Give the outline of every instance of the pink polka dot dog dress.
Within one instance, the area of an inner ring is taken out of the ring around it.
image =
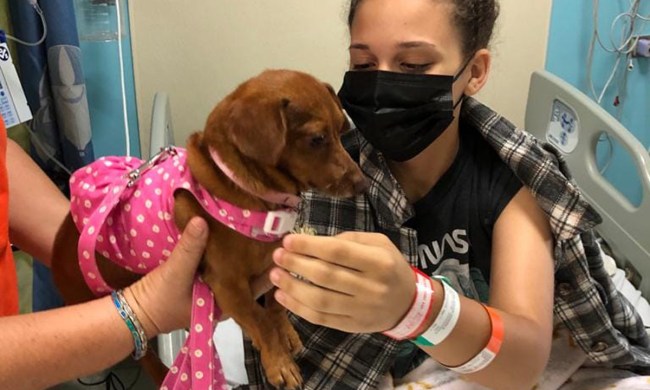
[[[181,235],[173,220],[173,195],[176,190],[183,189],[190,191],[207,212],[218,221],[246,236],[263,241],[277,241],[292,228],[297,214],[293,209],[265,212],[241,209],[210,194],[192,177],[186,164],[186,151],[181,148],[167,148],[147,163],[132,157],[104,157],[75,172],[70,179],[72,218],[80,232],[78,255],[81,270],[87,284],[97,296],[107,295],[112,289],[103,279],[97,267],[95,251],[124,268],[135,273],[144,274],[161,264],[168,258]],[[162,388],[171,389],[218,389],[225,384],[219,361],[212,343],[213,321],[218,315],[210,288],[197,278],[193,292],[192,326],[186,344],[171,368]]]

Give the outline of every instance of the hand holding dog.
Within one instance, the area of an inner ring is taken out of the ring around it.
[[[132,305],[143,325],[148,337],[189,326],[192,303],[192,289],[197,267],[204,252],[208,235],[208,226],[203,219],[196,217],[189,222],[174,250],[166,262],[129,287],[125,291],[125,297]],[[267,272],[252,281],[252,291],[259,297],[272,288]]]
[[[192,289],[196,271],[206,245],[208,234],[208,228],[206,222],[200,218],[194,218],[188,224],[175,248],[166,262],[161,265],[125,290],[125,297],[131,304],[143,325],[148,337],[186,327],[190,324]]]
[[[273,260],[278,267],[272,270],[270,276],[272,283],[279,288],[275,294],[276,300],[295,314],[313,323],[352,333],[368,333],[384,331],[395,326],[410,308],[415,291],[414,275],[404,257],[385,235],[375,233],[348,232],[332,237],[313,236],[296,234],[285,237],[282,248],[275,250]],[[293,277],[289,272],[300,275],[312,283]]]

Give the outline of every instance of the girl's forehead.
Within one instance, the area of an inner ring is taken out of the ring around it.
[[[453,26],[453,3],[449,1],[427,0],[364,0],[360,4],[350,29],[351,39],[351,44],[365,44],[372,48],[378,45],[396,45],[403,42],[427,42],[441,49],[454,45],[460,45],[460,41],[457,31]]]

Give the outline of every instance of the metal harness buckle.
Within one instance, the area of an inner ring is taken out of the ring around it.
[[[168,158],[179,154],[174,146],[167,146],[161,148],[160,152],[153,156],[147,161],[142,164],[137,168],[129,172],[125,177],[129,179],[127,186],[129,188],[133,186],[145,172],[152,168],[158,164],[164,161]]]

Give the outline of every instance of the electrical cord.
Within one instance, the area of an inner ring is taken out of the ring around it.
[[[628,10],[616,16],[611,24],[609,38],[612,47],[606,46],[601,39],[599,31],[599,0],[593,0],[593,32],[589,47],[587,59],[587,70],[586,75],[589,91],[598,104],[601,105],[606,94],[620,70],[621,62],[625,59],[627,64],[626,68],[621,74],[614,104],[617,108],[616,117],[621,120],[627,87],[628,74],[633,68],[633,54],[640,37],[635,34],[637,26],[637,19],[643,22],[650,21],[650,17],[639,14],[641,4],[640,0],[630,0]],[[597,94],[593,79],[593,65],[596,43],[607,53],[616,54],[616,60],[604,86],[601,91]],[[604,134],[599,137],[598,142],[608,142],[608,148],[607,160],[600,170],[601,175],[605,173],[611,165],[613,158],[613,142],[609,134]],[[623,19],[628,19],[624,22],[623,34],[621,38],[621,43],[617,45],[614,38],[616,28]]]
[[[593,8],[592,12],[593,20],[593,33],[589,48],[587,60],[587,81],[590,93],[597,103],[601,105],[607,91],[610,87],[619,69],[623,56],[628,56],[628,64],[631,60],[630,56],[635,50],[639,37],[635,35],[637,18],[645,21],[650,19],[650,18],[639,14],[640,0],[631,0],[629,10],[620,14],[613,20],[610,29],[610,41],[613,47],[608,47],[602,42],[599,31],[599,0],[593,0]],[[596,42],[605,52],[616,54],[617,59],[612,69],[605,85],[599,94],[597,93],[594,85],[592,71],[595,48]],[[619,22],[626,17],[628,18],[629,28],[621,40],[621,44],[617,46],[614,41],[615,29]],[[619,101],[617,105],[623,105],[619,96]]]
[[[68,176],[72,176],[72,171],[69,169],[60,161],[48,150],[47,146],[42,143],[37,133],[31,129],[31,121],[28,127],[28,130],[30,134],[30,141],[33,146],[44,154],[56,165],[65,172]]]
[[[613,158],[613,143],[611,138],[608,133],[603,133],[599,136],[598,143],[602,142],[607,141],[608,145],[608,152],[606,161],[603,167],[599,168],[599,174],[604,175],[611,165]]]
[[[115,0],[117,23],[117,31],[118,53],[120,73],[120,81],[122,100],[123,119],[125,132],[125,142],[126,156],[130,156],[130,133],[128,119],[128,113],[126,105],[126,88],[124,64],[122,41],[122,30],[121,7],[121,0]]]
[[[77,381],[81,384],[88,387],[93,386],[105,385],[105,389],[108,390],[116,389],[117,390],[127,390],[123,382],[118,375],[114,374],[113,372],[109,372],[107,376],[99,381],[93,382],[86,382],[79,378]]]
[[[27,46],[37,46],[44,42],[47,36],[48,29],[47,28],[47,24],[42,10],[37,2],[33,2],[32,6],[40,17],[42,23],[43,29],[43,33],[41,38],[36,42],[27,42],[23,40],[8,34],[5,34],[7,38],[20,44]]]
[[[139,380],[142,373],[142,369],[139,365],[138,367],[134,367],[137,371],[135,377],[127,387],[121,378],[111,370],[106,377],[95,382],[86,382],[79,378],[76,381],[82,385],[90,387],[93,386],[105,385],[105,390],[132,390]]]
[[[130,157],[130,132],[128,120],[128,113],[126,105],[126,87],[122,38],[122,29],[121,4],[121,0],[115,0],[114,6],[116,7],[117,27],[118,56],[119,60],[120,76],[120,84],[121,90],[123,119],[125,131],[125,155]],[[46,20],[42,10],[36,1],[30,1],[33,7],[40,17],[43,27],[43,36],[36,42],[28,42],[12,36],[6,33],[7,38],[27,46],[37,46],[43,43],[47,36],[48,30]],[[41,142],[33,131],[30,131],[31,135],[36,147],[44,153],[56,165],[69,175],[73,174],[63,163],[53,156]]]

